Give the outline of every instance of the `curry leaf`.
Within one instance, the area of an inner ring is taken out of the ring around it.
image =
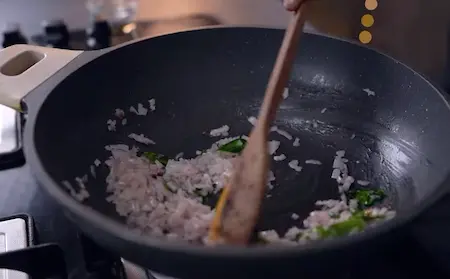
[[[247,141],[241,138],[239,138],[231,141],[219,147],[219,151],[227,152],[232,153],[240,153],[245,148]]]
[[[159,154],[152,152],[145,152],[142,154],[152,162],[156,162],[157,161],[164,165],[165,166],[167,165],[169,158],[161,154]]]
[[[379,202],[382,202],[386,196],[386,195],[383,190],[379,189],[358,189],[349,192],[349,196],[351,199],[355,199],[358,201],[358,205],[362,208],[370,207]]]
[[[348,219],[344,221],[334,224],[326,228],[321,226],[317,228],[318,233],[322,238],[335,237],[347,235],[354,231],[362,231],[366,225],[363,213],[359,212],[354,214]]]

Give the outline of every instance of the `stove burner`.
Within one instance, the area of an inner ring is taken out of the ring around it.
[[[21,218],[14,218],[12,219],[8,219],[0,222],[0,252],[5,252],[23,249],[29,246],[27,234],[27,224],[25,220]],[[17,279],[26,279],[30,278],[27,274],[19,271],[2,269],[0,272],[0,278]]]
[[[121,260],[123,264],[125,272],[127,279],[154,279],[156,278],[150,276],[152,275],[144,269],[130,262],[129,262],[122,258]]]
[[[148,270],[132,263],[122,258],[121,260],[124,266],[125,271],[127,278],[128,279],[176,279],[174,278],[165,276]]]

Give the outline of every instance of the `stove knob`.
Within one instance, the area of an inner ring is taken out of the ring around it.
[[[12,45],[19,44],[25,44],[28,42],[27,41],[23,34],[21,33],[19,24],[17,23],[7,23],[3,31],[3,41],[2,46],[5,48]]]
[[[52,47],[59,48],[65,48],[65,49],[69,48],[69,43],[70,37],[68,29],[64,21],[62,20],[53,20],[49,21],[44,21],[42,24],[44,31],[47,43],[47,45]]]
[[[90,27],[86,29],[86,43],[89,49],[93,50],[94,49],[100,49],[109,47],[111,44],[111,33],[112,35],[111,29],[108,22],[104,20],[98,20],[93,23]]]

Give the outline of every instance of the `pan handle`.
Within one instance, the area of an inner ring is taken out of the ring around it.
[[[83,52],[77,51],[57,49],[28,45],[14,45],[0,51],[0,103],[11,108],[23,112],[21,103],[22,99],[29,93]]]

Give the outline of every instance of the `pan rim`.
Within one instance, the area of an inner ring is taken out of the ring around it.
[[[218,247],[211,247],[200,245],[194,245],[180,241],[173,242],[150,236],[144,236],[130,229],[124,224],[120,223],[97,211],[73,199],[60,185],[61,183],[54,180],[45,169],[38,155],[34,141],[36,120],[40,110],[36,108],[31,111],[25,128],[24,147],[25,158],[29,163],[32,171],[39,183],[53,199],[64,207],[64,209],[84,220],[92,226],[95,226],[119,239],[150,249],[160,248],[168,253],[182,253],[198,257],[205,257],[217,259],[232,257],[236,259],[265,259],[298,257],[310,254],[322,253],[342,247],[356,245],[365,241],[386,233],[405,224],[413,219],[445,194],[445,191],[441,191],[446,182],[450,182],[450,172],[444,178],[437,189],[411,210],[407,212],[402,212],[393,218],[373,228],[352,236],[347,236],[295,246],[271,245],[260,247],[234,247],[230,246]],[[368,49],[397,63],[415,74],[425,82],[440,96],[450,111],[450,105],[439,89],[421,74],[416,72],[408,66],[392,57],[372,48],[353,41],[321,34],[305,32],[312,36],[316,36],[336,40]],[[150,39],[175,35],[179,33],[198,32],[214,29],[260,29],[281,31],[281,28],[274,28],[239,25],[233,26],[209,26],[163,34],[123,44],[108,50],[113,51],[129,45]],[[51,89],[44,98],[45,100],[54,88]],[[105,50],[105,54],[110,51]]]

